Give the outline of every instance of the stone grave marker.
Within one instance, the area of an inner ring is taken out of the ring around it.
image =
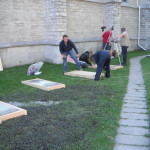
[[[3,71],[2,61],[1,60],[1,56],[0,58],[0,71]]]

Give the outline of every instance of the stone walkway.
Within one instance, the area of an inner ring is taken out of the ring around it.
[[[146,56],[142,56],[140,57],[132,58],[131,61],[130,73],[128,87],[127,92],[124,99],[124,102],[121,114],[120,126],[118,130],[118,134],[115,141],[116,143],[114,150],[150,150],[150,139],[146,135],[150,135],[150,125],[148,119],[149,119],[147,107],[146,91],[142,72],[142,68],[140,62],[140,60],[144,58]]]

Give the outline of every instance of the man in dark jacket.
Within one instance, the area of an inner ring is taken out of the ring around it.
[[[79,60],[84,62],[91,66],[92,66],[92,63],[89,61],[90,53],[91,52],[87,51],[81,55],[79,59]]]
[[[100,76],[102,72],[102,71],[104,67],[106,71],[105,76],[107,78],[111,77],[110,76],[110,62],[111,58],[110,53],[111,52],[103,50],[101,51],[96,52],[93,56],[93,58],[95,61],[97,65],[96,76],[95,74],[95,79],[97,82],[100,78]]]
[[[61,55],[62,55],[64,67],[64,72],[67,72],[68,68],[67,63],[67,56],[70,55],[73,60],[74,60],[76,64],[78,69],[81,70],[81,66],[78,59],[77,60],[77,56],[79,58],[78,50],[77,49],[73,42],[70,40],[69,40],[67,35],[64,35],[63,38],[64,39],[60,42],[59,47]],[[76,56],[73,50],[74,49],[76,53]]]

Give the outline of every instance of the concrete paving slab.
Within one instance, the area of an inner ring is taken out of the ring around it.
[[[119,135],[120,134],[131,135],[136,135],[134,136],[138,135],[143,136],[150,134],[150,130],[142,127],[134,127],[120,126],[118,130]]]
[[[121,119],[120,121],[120,125],[134,127],[149,127],[149,121],[141,120],[137,120],[125,119]]]
[[[132,146],[126,145],[116,144],[114,150],[150,150],[150,147],[136,146]]]
[[[134,108],[147,109],[147,105],[145,104],[142,105],[130,103],[128,104],[124,103],[123,106],[124,107],[130,108]]]
[[[138,136],[128,135],[118,134],[116,139],[116,143],[119,144],[131,145],[136,146],[134,145],[139,146],[150,146],[150,138],[148,138],[144,136]]]
[[[147,115],[148,111],[147,109],[143,109],[133,108],[126,108],[128,107],[124,108],[123,107],[122,112],[131,113],[137,113],[141,114],[142,113],[146,113]]]
[[[121,116],[121,118],[135,120],[148,120],[149,118],[148,114],[143,114],[129,113],[122,113]]]

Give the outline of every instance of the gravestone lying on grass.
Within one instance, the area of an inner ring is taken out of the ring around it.
[[[124,66],[115,65],[110,65],[110,70],[115,70],[124,68],[122,67]],[[89,68],[91,68],[96,69],[97,67],[97,65],[92,65],[94,66],[89,66]]]
[[[63,88],[65,88],[65,84],[63,84],[55,82],[50,81],[37,78],[35,79],[24,81],[22,81],[22,85],[23,84],[37,88],[47,91],[58,89]]]
[[[79,71],[75,70],[77,71],[66,72],[65,75],[69,76],[80,77],[91,79],[94,79],[95,77],[96,72],[95,74],[95,72],[83,71]],[[101,75],[102,76],[104,76],[103,72]]]
[[[0,71],[3,71],[2,61],[1,60],[1,56],[0,58]]]
[[[27,111],[18,107],[5,103],[0,101],[0,123],[2,123],[2,122],[7,120],[10,119],[21,116],[26,115],[27,115]]]

